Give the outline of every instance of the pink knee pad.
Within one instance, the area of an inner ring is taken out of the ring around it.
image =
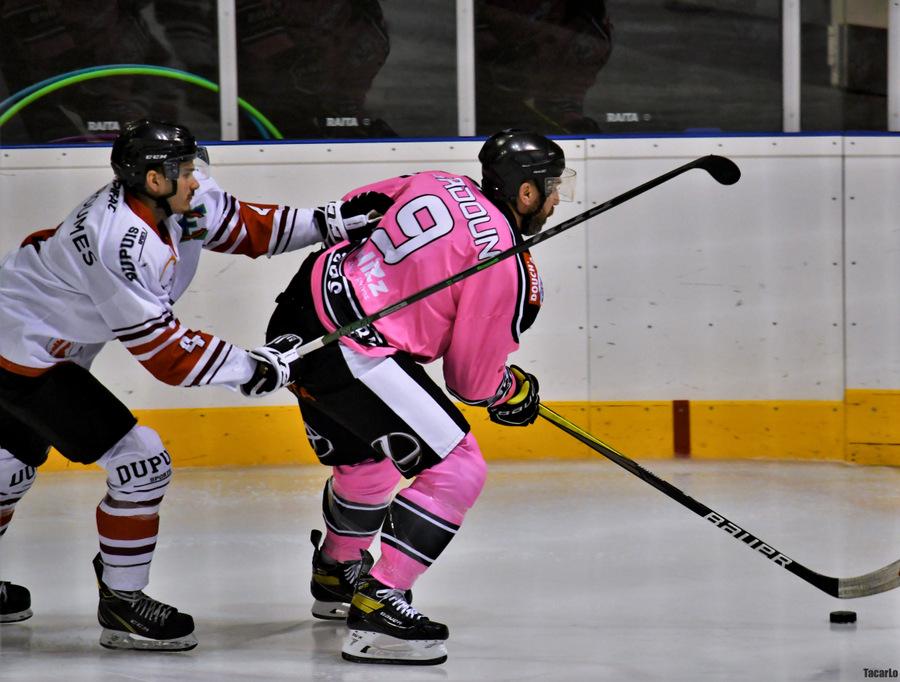
[[[474,437],[469,433],[441,463],[422,472],[409,487],[401,491],[393,503],[389,531],[393,534],[389,540],[382,533],[382,556],[371,572],[377,580],[395,588],[408,589],[423,572],[429,567],[455,535],[467,511],[474,503],[483,488],[486,476],[486,465]],[[407,523],[411,512],[419,517],[412,523]]]
[[[368,504],[379,504],[388,500],[392,492],[400,480],[401,475],[391,460],[387,458],[378,462],[367,462],[359,465],[349,466],[334,466],[332,475],[334,492],[348,501],[361,502]]]
[[[356,560],[360,557],[360,552],[368,548],[379,530],[390,501],[391,495],[401,476],[390,460],[386,459],[379,462],[369,462],[359,465],[334,467],[332,477],[323,494],[323,516],[326,526],[326,534],[322,549],[326,555],[340,562]]]
[[[486,479],[487,467],[477,442],[472,434],[468,433],[465,437],[448,455],[441,463],[423,471],[401,495],[430,511],[442,518],[455,524],[460,524],[466,512],[475,502],[482,490]]]

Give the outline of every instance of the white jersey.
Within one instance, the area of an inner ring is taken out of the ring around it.
[[[173,304],[184,293],[196,273],[202,249],[252,256],[272,255],[308,246],[321,240],[310,209],[296,209],[286,206],[241,202],[221,189],[213,180],[205,179],[195,193],[189,213],[173,215],[157,225],[151,211],[117,181],[104,186],[78,206],[57,228],[34,233],[0,263],[0,368],[35,377],[59,362],[73,362],[88,367],[105,342],[118,339],[150,373],[166,384],[188,386],[219,384],[235,389],[250,379],[255,365],[247,352],[209,333],[185,328],[173,312]]]

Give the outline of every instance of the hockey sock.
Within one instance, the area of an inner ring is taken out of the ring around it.
[[[150,565],[156,545],[159,523],[159,508],[172,476],[171,459],[159,437],[151,428],[136,426],[96,462],[107,471],[108,491],[97,507],[96,517],[103,567],[103,581],[112,589],[122,591],[142,590],[148,584]]]

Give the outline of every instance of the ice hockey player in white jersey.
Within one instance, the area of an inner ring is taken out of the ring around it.
[[[249,256],[275,255],[323,242],[329,245],[369,230],[366,216],[354,216],[352,203],[332,202],[318,209],[239,201],[208,177],[208,153],[183,126],[144,119],[128,124],[114,144],[111,156],[115,179],[86,198],[56,228],[31,234],[0,263],[0,537],[6,531],[17,503],[30,488],[52,445],[73,463],[96,463],[106,470],[108,489],[96,510],[100,550],[93,562],[99,585],[100,643],[107,648],[185,650],[197,645],[192,617],[144,594],[157,538],[160,505],[172,474],[172,459],[154,430],[138,424],[131,411],[89,372],[91,363],[106,342],[117,338],[156,379],[177,386],[221,385],[255,398],[272,393],[292,381],[290,352],[300,341],[289,334],[249,352],[208,332],[184,327],[172,309],[195,275],[202,249]],[[0,584],[0,623],[24,620],[32,615],[28,589],[4,580]]]

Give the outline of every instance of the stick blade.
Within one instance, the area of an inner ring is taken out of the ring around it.
[[[708,155],[698,160],[697,167],[704,169],[718,182],[725,185],[731,185],[736,183],[741,177],[741,172],[737,165],[731,160],[725,157],[717,155]]]
[[[900,586],[900,559],[883,568],[858,577],[838,579],[838,598],[855,598],[873,595],[895,589]]]

